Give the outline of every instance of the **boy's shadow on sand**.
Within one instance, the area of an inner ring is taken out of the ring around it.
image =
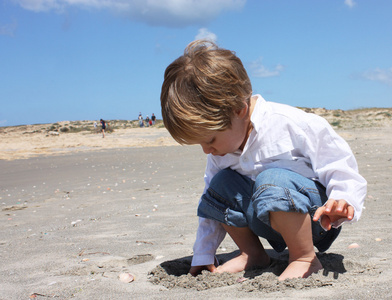
[[[288,251],[286,250],[281,253],[278,253],[273,250],[267,249],[266,252],[271,258],[271,263],[269,267],[265,268],[253,268],[246,271],[243,276],[247,278],[253,278],[264,273],[272,273],[278,276],[284,271],[288,264]],[[332,253],[318,253],[317,255],[324,268],[322,272],[324,276],[328,276],[332,272],[334,279],[337,279],[339,275],[347,272],[343,262],[344,256]],[[161,263],[160,266],[165,270],[168,275],[178,276],[187,275],[191,266],[192,256],[185,257]],[[239,254],[238,250],[230,253],[220,254],[216,256],[220,265],[233,258]]]

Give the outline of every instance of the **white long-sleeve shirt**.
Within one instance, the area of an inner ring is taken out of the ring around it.
[[[221,170],[229,167],[237,172],[254,180],[259,173],[268,168],[281,168],[288,169],[319,182],[326,187],[326,192],[328,197],[336,200],[343,199],[355,209],[353,220],[341,219],[332,225],[337,228],[344,222],[351,222],[358,221],[361,215],[366,192],[367,181],[359,174],[355,158],[348,144],[334,131],[326,120],[316,115],[303,112],[302,110],[286,105],[265,101],[260,95],[256,95],[257,99],[251,118],[253,128],[243,150],[221,156],[208,155],[205,176],[205,193],[213,176]],[[224,238],[226,233],[222,226],[216,221],[199,217],[199,225],[195,243],[193,248],[194,252],[192,266],[213,264],[216,250]]]

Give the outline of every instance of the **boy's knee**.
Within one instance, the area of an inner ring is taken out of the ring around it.
[[[311,190],[317,192],[319,191],[315,183],[311,180],[293,171],[285,169],[277,168],[272,168],[266,170],[262,172],[256,177],[254,189],[256,190],[264,186],[264,187],[273,186],[296,191]]]
[[[220,190],[223,188],[231,187],[235,185],[241,184],[242,181],[245,181],[242,175],[241,175],[235,171],[229,168],[227,168],[218,172],[212,179],[209,186],[213,189],[216,190]]]
[[[220,171],[216,174],[215,174],[211,180],[210,185],[210,187],[214,186],[221,183],[223,181],[229,180],[232,176],[234,176],[235,171],[232,170],[228,168],[227,168]]]
[[[243,182],[249,184],[250,180],[244,179],[242,175],[230,169],[224,169],[217,173],[212,179],[209,187],[206,192],[202,197],[198,209],[198,216],[205,218],[212,219],[231,226],[240,227],[248,226],[247,220],[243,211],[243,203],[249,203],[245,200],[250,198],[250,193],[251,189],[250,186],[243,186]]]
[[[271,185],[283,187],[287,185],[287,183],[291,181],[291,178],[293,174],[293,172],[288,170],[277,168],[270,168],[272,169],[267,169],[260,173],[256,178],[255,182],[255,186],[267,185]]]
[[[249,198],[251,197],[252,183],[250,179],[241,175],[237,172],[231,169],[227,168],[220,171],[213,177],[210,183],[207,193],[211,196],[215,198],[219,201],[225,203],[235,203],[244,197]]]

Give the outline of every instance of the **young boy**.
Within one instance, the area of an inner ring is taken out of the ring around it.
[[[267,267],[271,261],[258,238],[264,237],[276,251],[281,252],[287,247],[289,252],[289,264],[278,279],[306,277],[320,270],[322,266],[316,255],[314,246],[321,252],[326,251],[339,234],[342,223],[357,221],[360,217],[366,192],[366,181],[358,174],[357,163],[347,143],[337,135],[324,119],[289,106],[265,101],[260,95],[252,96],[252,86],[240,59],[231,51],[220,48],[208,41],[195,41],[186,48],[185,53],[166,68],[161,97],[163,122],[173,138],[181,144],[199,144],[208,156],[205,174],[205,188],[198,207],[199,224],[190,274],[195,275],[206,269],[212,272],[239,272],[251,267]],[[239,248],[241,254],[216,268],[215,252],[227,232]]]

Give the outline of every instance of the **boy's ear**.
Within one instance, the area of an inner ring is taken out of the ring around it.
[[[245,103],[244,107],[240,110],[236,112],[238,118],[240,118],[240,119],[246,116],[247,115],[248,109],[249,107],[247,103]]]

